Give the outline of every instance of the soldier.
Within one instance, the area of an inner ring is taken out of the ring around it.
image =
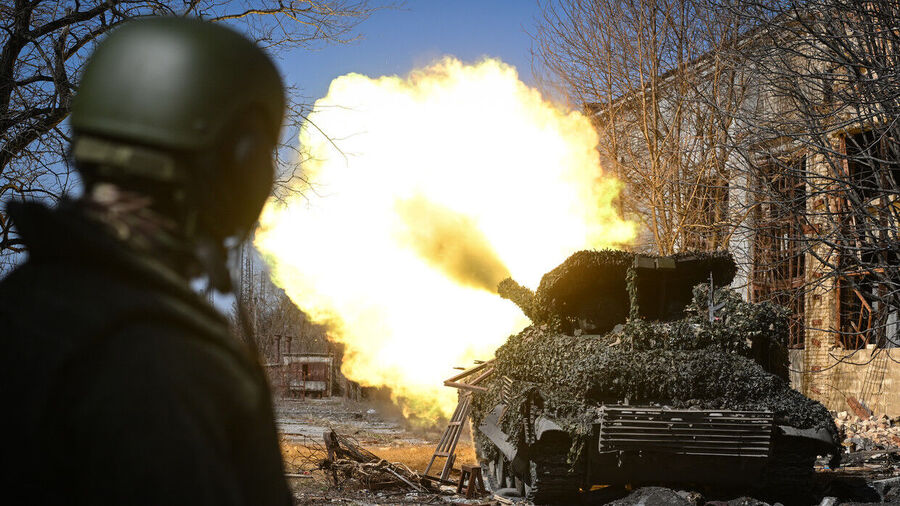
[[[101,43],[86,65],[70,118],[74,134],[71,158],[84,183],[84,196],[50,208],[38,203],[10,203],[7,209],[28,249],[28,260],[0,283],[0,335],[4,348],[0,377],[4,390],[3,496],[14,504],[178,504],[255,505],[290,504],[266,380],[256,358],[228,332],[227,320],[189,287],[190,279],[205,274],[219,290],[230,290],[225,245],[237,243],[251,229],[273,184],[273,155],[285,109],[284,87],[272,62],[256,45],[224,26],[180,18],[155,18],[125,24]]]

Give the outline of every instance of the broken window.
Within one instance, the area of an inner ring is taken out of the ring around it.
[[[889,131],[868,130],[843,137],[841,149],[844,155],[845,189],[841,195],[840,214],[842,257],[842,269],[853,272],[862,272],[868,269],[900,264],[897,248],[898,189],[900,185],[900,160],[897,142]]]
[[[861,200],[865,203],[889,194],[896,194],[898,185],[900,181],[900,166],[897,162],[897,156],[892,152],[896,147],[897,143],[889,131],[868,130],[844,137],[844,152],[846,156],[846,165],[850,184],[858,193]]]
[[[839,294],[837,343],[846,349],[863,349],[867,347],[897,347],[898,309],[900,305],[896,292],[900,283],[900,249],[897,245],[898,187],[900,180],[900,158],[897,153],[897,142],[890,129],[878,128],[847,135],[841,139],[845,176],[837,210],[840,235],[838,239],[840,276],[838,280]]]
[[[806,273],[803,227],[806,205],[806,185],[802,176],[806,162],[806,156],[795,156],[786,160],[773,160],[763,163],[759,172],[758,189],[756,196],[751,298],[756,302],[770,301],[791,310],[790,333],[788,348],[804,348],[805,280]]]
[[[896,299],[884,283],[880,282],[876,273],[862,274],[848,274],[839,279],[839,333],[836,341],[845,349],[864,349],[870,346],[880,347],[900,347],[900,337],[898,333],[900,322],[900,306],[896,303]]]

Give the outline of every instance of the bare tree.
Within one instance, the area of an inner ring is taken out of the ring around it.
[[[274,285],[268,272],[261,264],[251,245],[245,243],[239,250],[240,274],[236,280],[235,295],[244,306],[261,359],[267,363],[277,362],[281,354],[288,352],[310,352],[319,353],[331,351],[333,346],[326,338],[326,325],[316,323],[292,302],[282,289]],[[240,333],[242,330],[237,319],[237,311],[233,311],[232,316],[234,331]]]
[[[26,198],[57,199],[74,183],[65,156],[69,140],[65,122],[81,69],[94,44],[110,30],[130,19],[151,15],[193,16],[234,25],[270,51],[280,51],[299,47],[313,49],[329,43],[346,43],[356,38],[355,27],[373,11],[366,0],[266,0],[244,1],[204,0],[13,0],[0,3],[0,29],[2,33],[0,55],[0,200]],[[283,148],[279,150],[279,186],[285,188],[298,175],[294,172],[296,148],[291,139],[307,107],[294,95],[294,100],[289,104],[288,127]],[[4,211],[0,209],[0,258],[9,262],[9,253],[19,251],[21,243]]]
[[[900,4],[896,1],[808,0],[771,3],[743,0],[724,5],[754,28],[739,51],[729,58],[753,79],[758,99],[753,107],[742,110],[735,118],[750,140],[739,151],[754,182],[754,199],[761,219],[754,224],[758,243],[755,267],[759,291],[781,296],[792,290],[794,304],[831,305],[833,317],[807,321],[812,333],[831,333],[825,345],[854,350],[874,345],[880,348],[897,346],[900,309],[900,242],[898,227],[900,180],[900,27]],[[856,357],[843,360],[866,362]]]
[[[666,255],[678,249],[717,249],[727,247],[732,229],[728,211],[731,141],[734,113],[745,100],[745,77],[720,57],[719,47],[736,42],[741,26],[724,11],[703,0],[574,0],[545,2],[533,36],[537,69],[550,85],[562,90],[571,102],[583,104],[587,113],[593,116],[601,136],[599,148],[608,168],[627,186],[620,201],[623,213],[644,223],[644,248]]]
[[[710,226],[749,240],[750,296],[758,301],[773,300],[794,310],[790,347],[805,349],[795,370],[802,378],[796,387],[831,404],[875,405],[889,364],[900,361],[890,353],[900,342],[900,63],[900,1],[812,0],[765,1],[761,0],[627,0],[621,3],[597,0],[546,3],[535,34],[537,63],[573,102],[589,104],[602,137],[600,149],[626,186],[623,213],[642,219],[650,233],[651,246],[661,253],[692,246],[696,232]],[[727,202],[723,221],[717,209],[710,217],[707,202],[722,206],[714,190],[723,179],[738,202]],[[852,365],[871,365],[862,377],[834,386],[852,373],[826,374]],[[719,247],[725,243],[706,237],[708,247]]]
[[[239,276],[235,276],[235,299],[230,316],[231,330],[238,339],[253,338],[260,362],[264,365],[275,395],[289,394],[289,382],[302,372],[287,366],[284,358],[293,354],[330,354],[332,358],[332,394],[337,395],[347,393],[344,389],[346,384],[340,371],[345,349],[343,344],[329,340],[327,324],[315,322],[291,301],[285,292],[271,281],[270,275],[250,243],[243,243],[237,254]],[[242,310],[248,327],[244,327],[240,314]],[[244,334],[249,330],[251,337]]]

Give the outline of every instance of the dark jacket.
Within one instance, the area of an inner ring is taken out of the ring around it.
[[[0,341],[3,345],[0,377],[3,399],[3,494],[10,504],[125,504],[262,505],[290,503],[277,440],[269,391],[260,367],[229,333],[226,320],[190,289],[185,281],[147,255],[138,254],[83,215],[74,204],[64,203],[55,211],[37,204],[10,204],[9,211],[28,249],[28,260],[0,282]]]

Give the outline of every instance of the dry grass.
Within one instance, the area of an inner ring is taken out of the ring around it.
[[[388,446],[372,447],[367,449],[386,460],[395,463],[401,463],[418,472],[423,472],[428,464],[435,449],[435,444],[397,444]],[[476,464],[474,449],[470,443],[461,441],[457,446],[455,468],[463,464]],[[439,459],[435,464],[440,467],[443,463],[443,459]]]
[[[287,473],[300,474],[317,470],[320,462],[326,458],[327,454],[324,445],[313,441],[305,441],[302,443],[296,443],[282,439],[281,444],[281,450],[285,465],[285,470]]]
[[[423,472],[428,464],[435,449],[435,444],[423,444],[398,443],[384,446],[366,446],[365,448],[381,458],[393,463],[400,463],[417,472]],[[323,445],[311,440],[299,443],[282,440],[281,445],[287,473],[302,473],[315,470],[321,460],[325,459],[326,453]],[[475,464],[476,460],[473,446],[468,442],[460,440],[456,450],[456,461],[454,467],[458,468],[463,464]],[[443,464],[443,459],[436,461],[437,470],[431,472],[436,475]]]

